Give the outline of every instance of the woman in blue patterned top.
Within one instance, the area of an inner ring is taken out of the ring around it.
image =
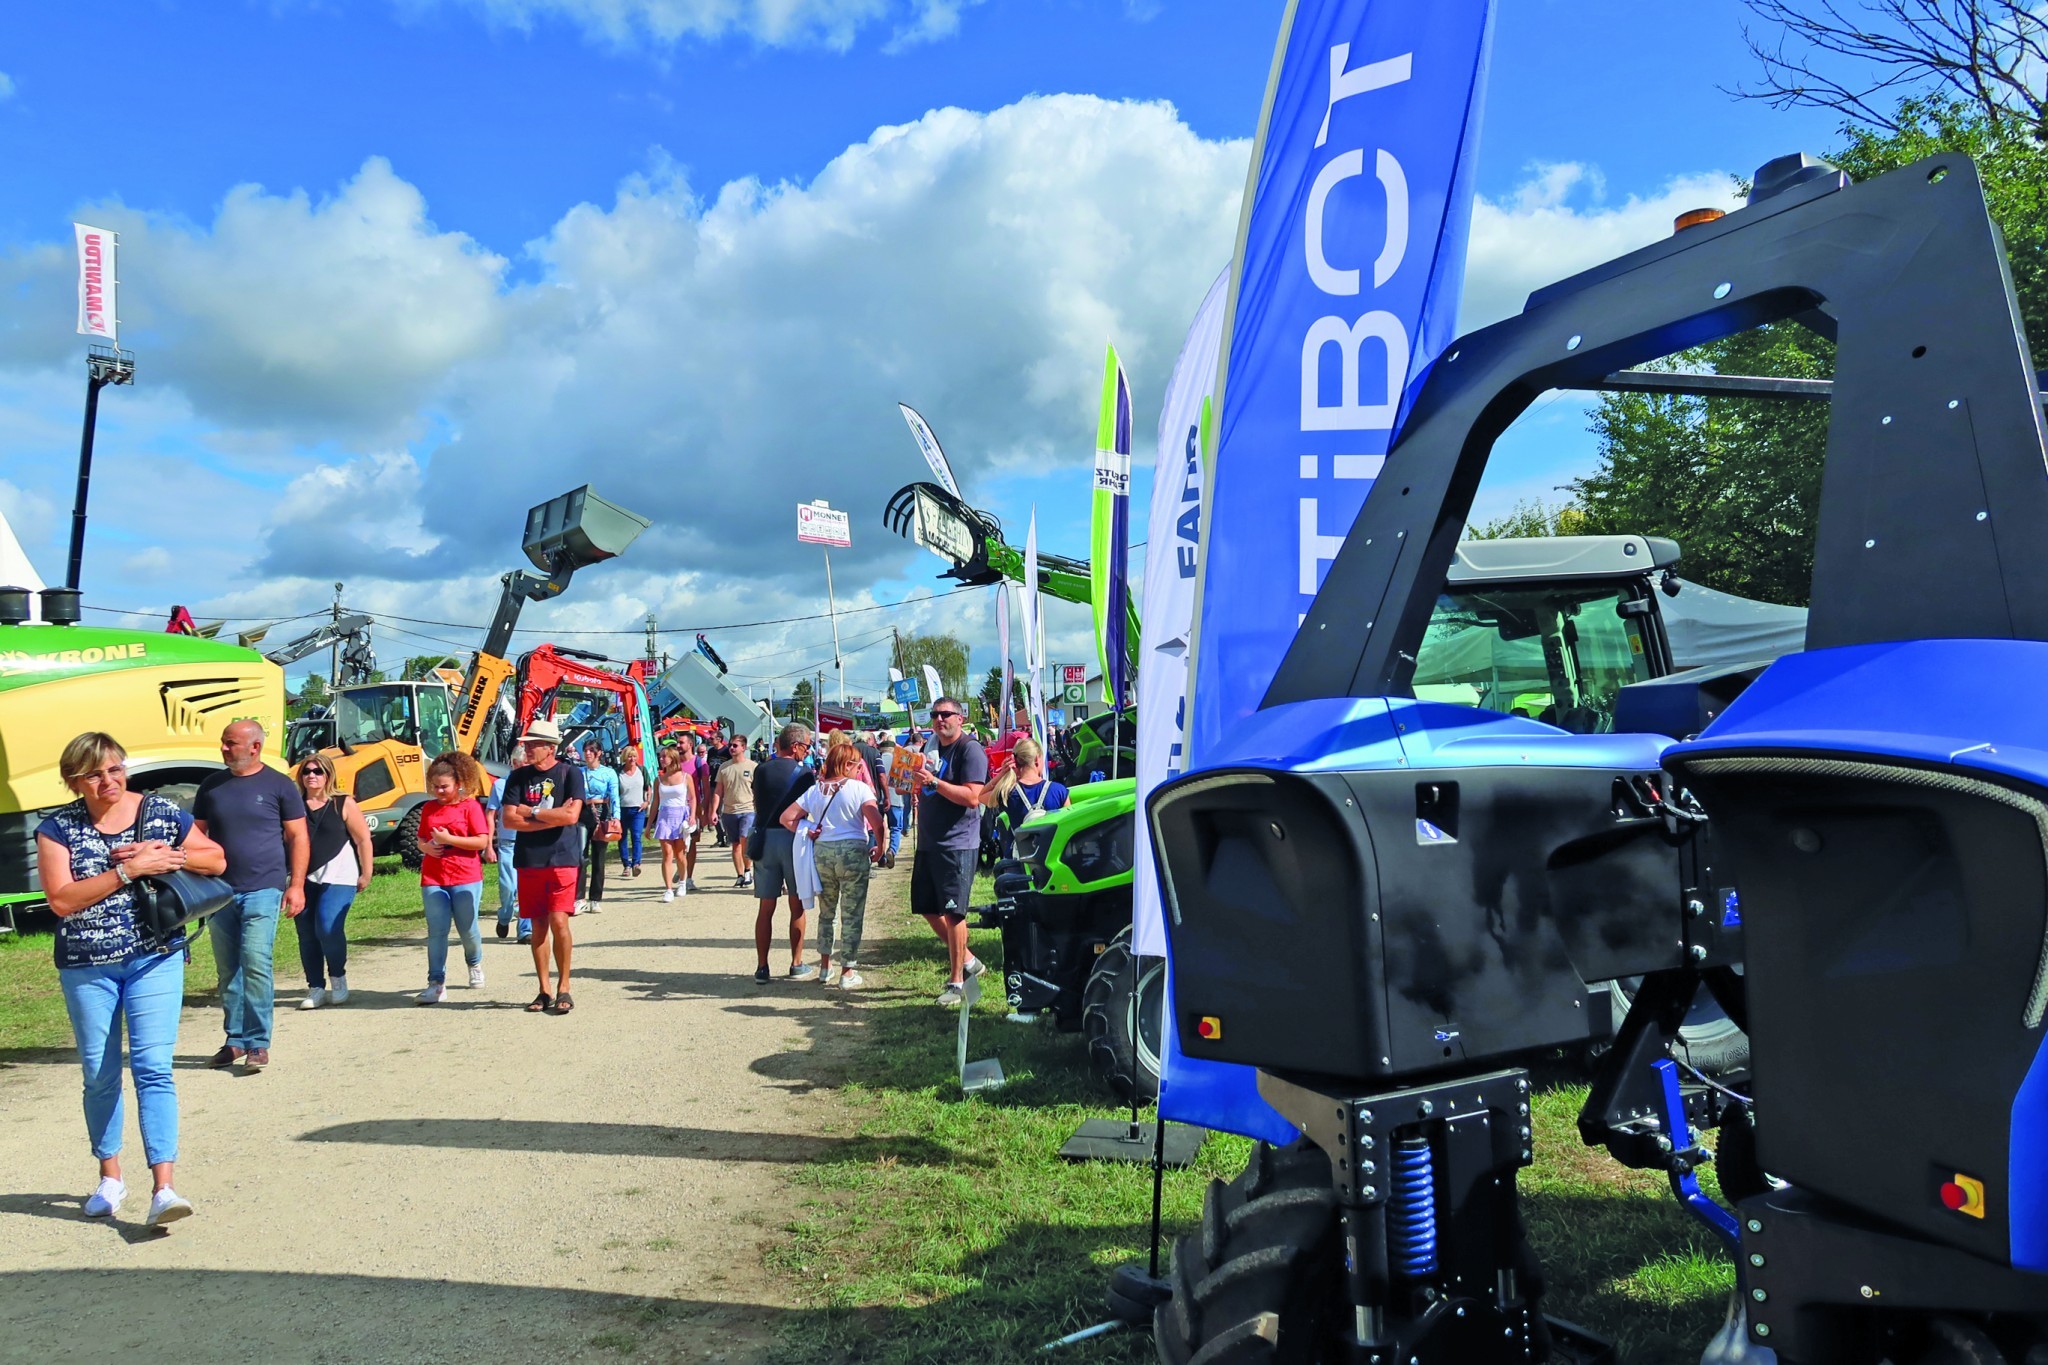
[[[181,868],[217,876],[226,866],[220,845],[193,829],[190,817],[166,797],[128,791],[124,749],[111,736],[93,731],[71,740],[59,759],[60,776],[81,799],[59,809],[36,828],[38,868],[44,895],[59,920],[55,943],[55,964],[84,1069],[84,1115],[102,1179],[83,1207],[89,1217],[111,1217],[126,1195],[119,1158],[122,1141],[122,1019],[125,1014],[141,1132],[155,1187],[146,1224],[154,1228],[190,1215],[193,1207],[171,1187],[179,1126],[172,1063],[182,1002],[185,955],[182,934],[165,946],[145,941],[135,924],[133,880]]]

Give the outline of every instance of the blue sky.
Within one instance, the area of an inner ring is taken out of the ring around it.
[[[880,529],[881,500],[922,468],[893,403],[918,403],[946,440],[969,488],[1018,533],[1036,504],[1048,546],[1081,552],[1101,338],[1119,341],[1148,432],[1180,333],[1225,254],[1281,6],[1259,0],[184,0],[18,8],[0,42],[0,294],[0,502],[46,577],[58,577],[76,438],[81,340],[69,334],[69,220],[78,216],[123,230],[124,337],[140,354],[140,383],[105,399],[86,599],[154,610],[176,600],[235,617],[284,616],[325,602],[338,575],[367,609],[453,623],[485,618],[524,506],[583,480],[658,519],[643,546],[528,620],[557,630],[630,628],[650,609],[675,626],[767,619],[816,609],[823,575],[786,537],[787,503],[822,494],[854,512],[857,550],[839,568],[840,598],[857,606],[932,585],[935,561]],[[1468,323],[1511,312],[1528,288],[1661,234],[1671,217],[1773,154],[1828,147],[1833,120],[1733,100],[1719,89],[1751,75],[1734,5],[1500,0],[1477,181]],[[1582,404],[1559,399],[1513,432],[1482,495],[1482,512],[1544,491],[1587,465]],[[830,648],[822,621],[722,634],[725,654],[792,672]],[[986,637],[984,603],[861,616],[862,624],[962,625]],[[384,644],[387,656],[474,634],[423,625]],[[855,690],[870,690],[882,656],[871,648],[848,671]],[[1074,612],[1052,618],[1069,653],[1082,629]]]

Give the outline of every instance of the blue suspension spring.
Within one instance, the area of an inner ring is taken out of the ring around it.
[[[1393,1272],[1407,1279],[1421,1279],[1434,1275],[1437,1269],[1437,1230],[1432,1149],[1426,1136],[1413,1136],[1396,1139],[1392,1160],[1392,1188],[1388,1211],[1388,1226]]]

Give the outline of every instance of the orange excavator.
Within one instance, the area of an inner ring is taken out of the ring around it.
[[[651,711],[642,682],[630,668],[624,673],[603,667],[605,656],[544,644],[519,657],[517,668],[517,733],[524,733],[535,718],[555,718],[566,688],[578,696],[575,705],[562,715],[565,748],[580,743],[585,736],[598,736],[608,755],[619,747],[616,738],[622,726],[625,743],[639,749],[645,770],[653,773],[656,763]]]

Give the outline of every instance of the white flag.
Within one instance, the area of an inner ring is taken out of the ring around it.
[[[895,683],[903,681],[905,676],[900,668],[893,666],[889,666],[889,675],[891,683]]]
[[[899,403],[899,408],[915,439],[939,483],[956,498],[961,498],[959,487],[945,455],[933,430],[917,411],[905,404]]]
[[[1035,503],[1032,508],[1025,541],[1023,583],[1023,620],[1029,699],[1033,714],[1034,733],[1042,744],[1048,740],[1044,719],[1043,673],[1044,655],[1042,610],[1039,594],[1039,574]]]
[[[111,343],[117,343],[117,286],[116,263],[117,233],[74,222],[79,265],[78,284],[78,317],[76,331],[80,334],[102,338]]]
[[[923,666],[923,674],[929,689],[930,704],[936,704],[943,691],[940,676],[935,667],[927,663]]]
[[[1185,749],[1188,657],[1199,568],[1199,533],[1203,484],[1201,428],[1204,406],[1215,390],[1228,271],[1213,284],[1187,335],[1169,385],[1158,429],[1140,613],[1141,662],[1138,673],[1137,797],[1141,814],[1152,790],[1188,767]],[[1151,849],[1149,823],[1138,819],[1133,914],[1135,951],[1147,955],[1165,955],[1162,906]]]

